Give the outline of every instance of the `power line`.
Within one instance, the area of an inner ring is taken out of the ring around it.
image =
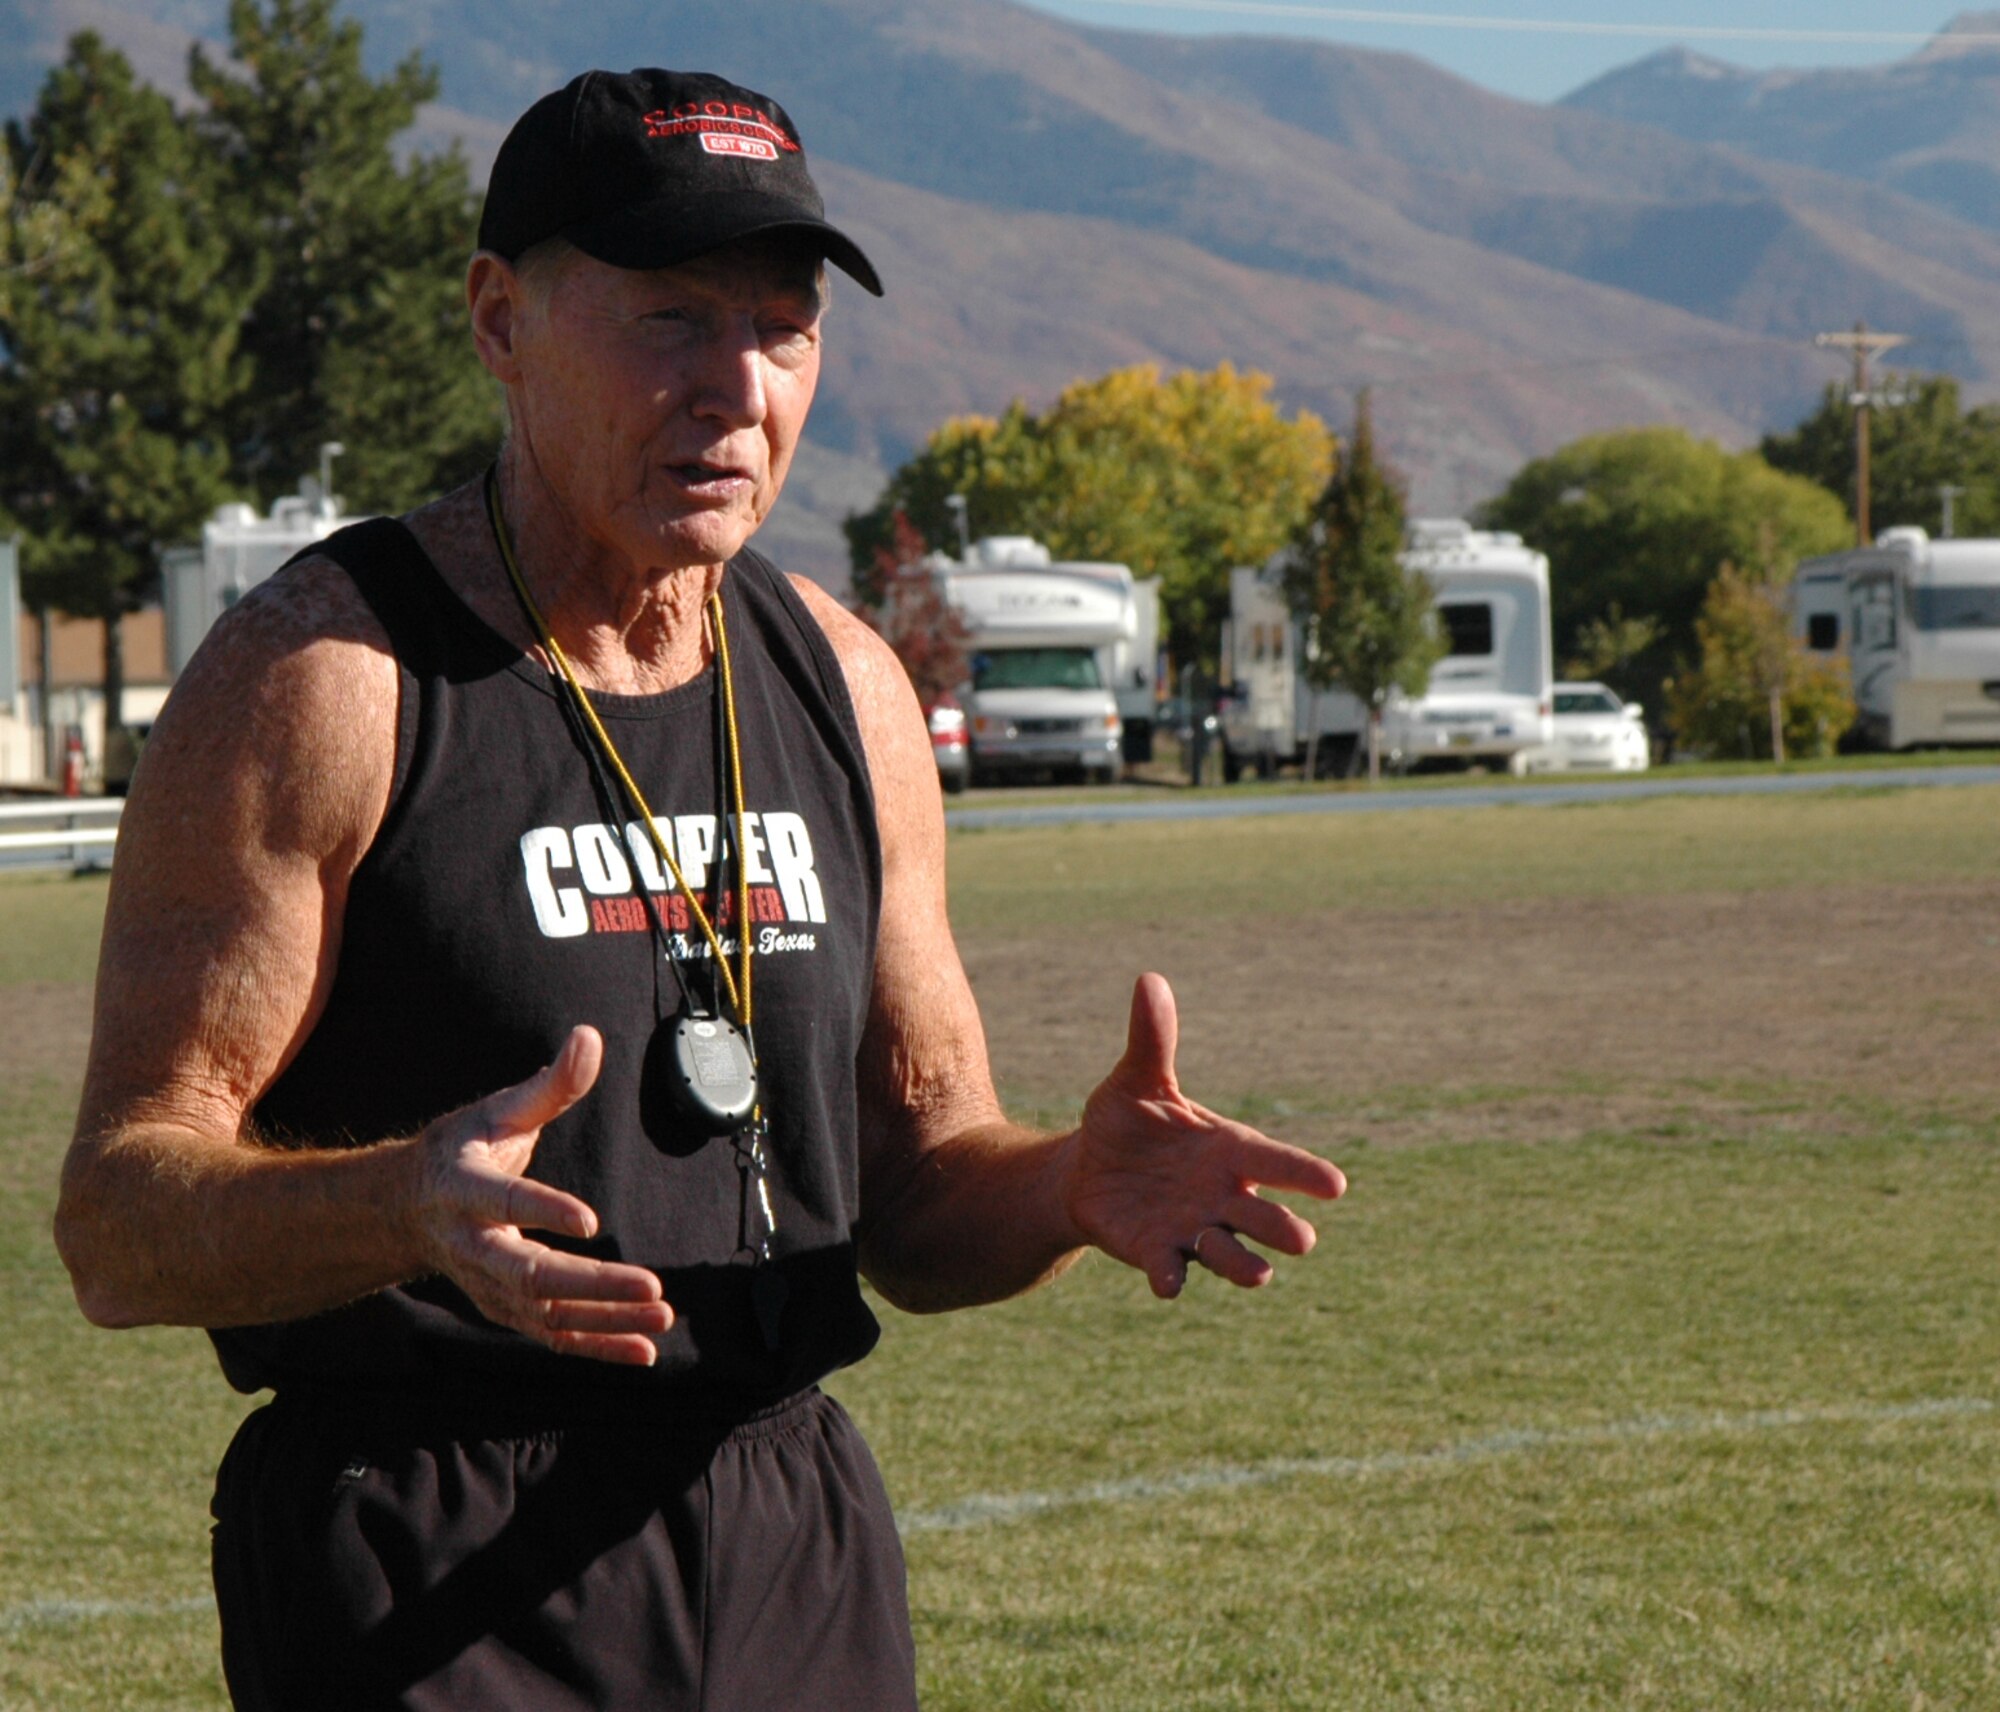
[[[1643,373],[1649,364],[1677,358],[1754,352],[1776,356],[1791,343],[1787,335],[1746,332],[1726,338],[1646,348],[1627,348],[1595,355],[1521,361],[1462,368],[1407,369],[1378,375],[1360,383],[1379,390],[1395,390],[1447,382],[1453,383],[1595,368],[1628,369]]]
[[[1354,382],[1379,392],[1405,391],[1437,385],[1505,379],[1574,370],[1623,369],[1644,375],[1651,365],[1671,359],[1690,359],[1714,356],[1777,355],[1790,343],[1790,334],[1747,332],[1731,338],[1644,348],[1630,348],[1588,356],[1525,360],[1468,367],[1405,369],[1375,373]],[[1910,347],[1971,351],[2000,349],[2000,338],[1985,339],[1914,336],[1903,342]]]
[[[1078,4],[1105,9],[1139,9],[1345,24],[1680,41],[1894,47],[1927,46],[1938,39],[1936,32],[1632,23],[1443,13],[1318,5],[1292,0],[1075,0]],[[2000,46],[2000,32],[1953,33],[1952,45]]]

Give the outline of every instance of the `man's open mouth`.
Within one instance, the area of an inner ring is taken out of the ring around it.
[[[692,490],[722,492],[753,480],[752,472],[742,466],[724,465],[720,466],[701,463],[682,463],[668,466],[670,474],[684,487]]]

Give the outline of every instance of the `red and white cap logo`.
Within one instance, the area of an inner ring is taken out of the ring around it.
[[[776,162],[782,152],[799,153],[799,144],[765,112],[747,103],[713,100],[654,110],[644,115],[647,137],[658,139],[686,136],[697,136],[704,151],[713,155]]]

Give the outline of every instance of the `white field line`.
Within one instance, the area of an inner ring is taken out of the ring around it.
[[[1361,1479],[1388,1474],[1449,1469],[1529,1452],[1707,1435],[1738,1436],[1831,1424],[1869,1425],[1991,1414],[2000,1406],[1980,1398],[1951,1398],[1896,1405],[1853,1405],[1722,1414],[1654,1416],[1571,1429],[1513,1429],[1427,1451],[1282,1459],[1242,1466],[1223,1465],[1160,1476],[1109,1481],[1061,1492],[975,1495],[938,1508],[905,1514],[898,1519],[903,1535],[965,1530],[1022,1520],[1080,1506],[1146,1501],[1275,1484],[1298,1479]]]
[[[205,1594],[178,1600],[138,1600],[38,1599],[0,1610],[0,1636],[16,1634],[31,1629],[67,1626],[101,1619],[130,1617],[151,1618],[166,1615],[195,1614],[214,1611],[213,1596]]]
[[[1983,1398],[1947,1398],[1896,1405],[1856,1405],[1770,1410],[1738,1414],[1660,1415],[1569,1429],[1512,1429],[1428,1451],[1281,1459],[1245,1466],[1222,1465],[1161,1476],[1103,1482],[1062,1492],[975,1495],[936,1509],[904,1514],[897,1519],[904,1536],[975,1529],[1089,1505],[1157,1500],[1306,1479],[1361,1479],[1380,1475],[1450,1469],[1530,1452],[1701,1436],[1741,1436],[1826,1425],[1874,1425],[1993,1415],[2000,1405]],[[208,1613],[214,1609],[211,1595],[163,1601],[42,1599],[0,1609],[0,1636],[103,1619]]]

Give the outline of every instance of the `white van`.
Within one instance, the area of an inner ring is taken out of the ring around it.
[[[1125,735],[1124,699],[1138,718],[1150,719],[1153,697],[1152,645],[1147,630],[1157,622],[1156,589],[1136,581],[1124,564],[1054,561],[1045,546],[1026,537],[991,537],[973,544],[964,563],[940,557],[931,561],[942,598],[961,615],[968,632],[969,681],[957,697],[964,708],[973,777],[984,780],[1038,772],[1095,782],[1112,780],[1120,771]]]

